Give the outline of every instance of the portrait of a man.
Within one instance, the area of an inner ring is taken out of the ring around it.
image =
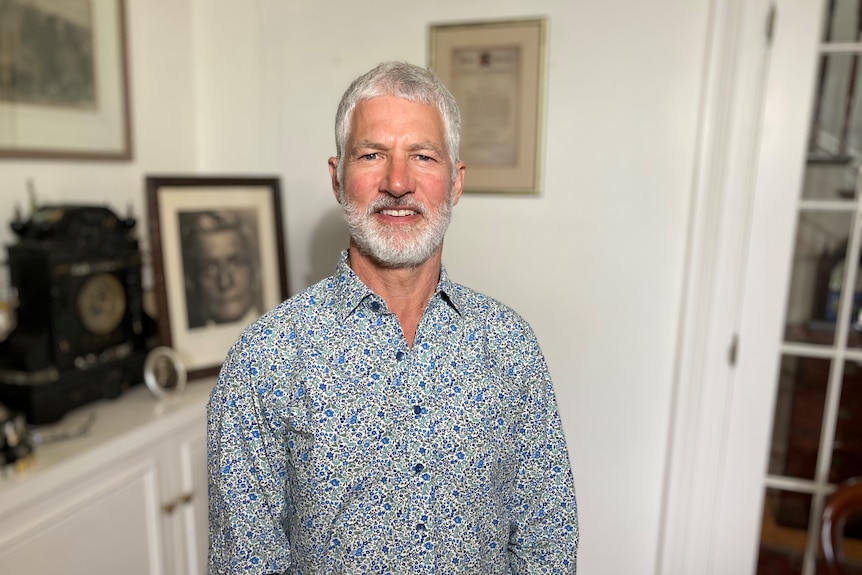
[[[170,357],[166,355],[160,355],[155,358],[153,366],[153,372],[156,383],[162,388],[169,391],[174,389],[178,386],[179,377],[177,370]]]
[[[224,210],[220,211],[184,211],[178,213],[181,236],[188,328],[192,329],[237,322],[248,325],[262,314],[262,293],[259,265],[259,245],[256,234],[257,214],[255,210]]]

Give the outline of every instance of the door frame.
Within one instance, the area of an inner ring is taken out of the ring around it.
[[[769,441],[799,192],[802,183],[823,0],[713,0],[703,94],[686,279],[680,324],[657,571],[661,575],[736,575],[755,572]]]

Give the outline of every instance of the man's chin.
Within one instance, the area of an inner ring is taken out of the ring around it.
[[[364,255],[372,260],[381,267],[394,269],[419,267],[428,262],[438,250],[439,246],[429,250],[413,247],[408,248],[387,246],[385,247],[364,245],[356,241],[357,246]]]
[[[215,323],[231,323],[240,320],[247,312],[251,308],[247,306],[237,307],[231,307],[223,306],[218,309],[218,313],[211,313],[210,316]]]

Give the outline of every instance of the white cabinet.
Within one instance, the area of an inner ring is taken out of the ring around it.
[[[114,399],[78,409],[64,417],[64,426],[95,414],[92,426],[86,435],[37,446],[33,463],[24,471],[0,481],[0,571],[5,575],[77,574],[134,575],[202,574],[206,572],[207,532],[207,500],[205,406],[213,381],[191,383],[182,395],[157,402],[142,385]]]

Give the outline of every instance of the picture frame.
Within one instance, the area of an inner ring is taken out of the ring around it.
[[[132,137],[126,40],[125,0],[7,0],[0,6],[0,74],[0,157],[107,160],[130,160],[132,156]]]
[[[181,394],[185,389],[187,381],[187,373],[184,365],[178,354],[172,348],[165,346],[158,346],[149,351],[144,362],[144,383],[155,398],[163,399],[169,396]]]
[[[246,326],[288,297],[286,250],[280,198],[280,180],[276,177],[197,176],[149,175],[145,177],[157,326],[160,345],[173,348],[186,369],[189,380],[216,374],[232,345]]]
[[[429,28],[429,67],[453,94],[460,109],[462,122],[460,156],[468,168],[463,191],[511,194],[539,194],[541,182],[541,146],[543,133],[547,18],[431,24]]]

